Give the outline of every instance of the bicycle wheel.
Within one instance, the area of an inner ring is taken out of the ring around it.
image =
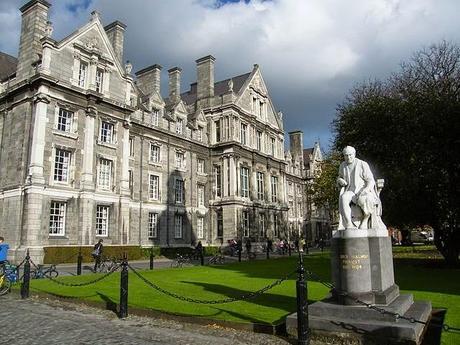
[[[59,274],[57,270],[50,270],[45,273],[45,275],[46,277],[51,278],[57,278]]]
[[[11,283],[6,275],[4,273],[0,275],[0,295],[3,295],[9,292],[11,284]]]

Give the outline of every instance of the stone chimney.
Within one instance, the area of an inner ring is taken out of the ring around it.
[[[160,92],[161,71],[162,67],[157,64],[153,65],[145,68],[135,73],[137,80],[137,85],[141,91],[145,94],[150,94],[154,91]]]
[[[46,34],[48,22],[48,12],[51,4],[44,0],[31,0],[19,9],[22,13],[22,20],[21,29],[16,76],[18,80],[27,78],[35,73],[34,67],[32,65],[39,60],[40,60],[42,52],[42,45],[40,41]]]
[[[126,25],[119,21],[115,21],[104,27],[104,29],[110,41],[115,52],[117,58],[120,63],[123,64],[124,36],[124,32],[126,28]]]
[[[196,60],[197,68],[197,100],[205,99],[206,98],[210,98],[214,96],[214,67],[215,57],[209,55]]]
[[[304,162],[303,161],[303,132],[298,130],[299,131],[295,131],[289,132],[290,150],[290,152],[294,160],[300,163]]]
[[[171,101],[178,101],[180,98],[180,82],[181,72],[182,70],[178,67],[174,67],[168,70],[169,78],[169,97]]]

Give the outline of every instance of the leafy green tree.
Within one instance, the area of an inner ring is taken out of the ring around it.
[[[338,106],[336,119],[332,122],[335,135],[334,145],[337,150],[351,144],[357,149],[358,155],[372,163],[377,174],[386,180],[386,185],[382,192],[384,219],[387,223],[401,227],[423,224],[432,224],[435,229],[435,243],[448,262],[454,264],[459,264],[460,240],[460,69],[460,47],[445,41],[415,53],[410,60],[402,64],[400,70],[384,81],[368,81],[356,86],[349,94],[343,103]]]

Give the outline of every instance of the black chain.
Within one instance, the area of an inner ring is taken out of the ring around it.
[[[197,299],[181,296],[175,293],[166,290],[160,287],[152,282],[148,280],[132,267],[128,263],[128,267],[133,271],[135,275],[145,283],[154,289],[162,293],[174,298],[184,301],[199,304],[221,304],[244,300],[257,297],[267,291],[280,284],[286,280],[291,276],[298,272],[296,271],[292,272],[284,277],[277,280],[259,290],[245,294],[243,294],[237,297],[232,297],[223,299],[215,300],[209,300]]]
[[[122,265],[118,265],[115,267],[107,273],[102,276],[95,279],[91,281],[87,282],[74,284],[75,283],[67,283],[45,275],[45,278],[59,285],[71,287],[79,287],[86,286],[97,283],[105,279],[112,274],[118,270],[118,268]],[[31,260],[30,261],[35,268],[38,269],[37,265]]]
[[[405,320],[411,323],[417,323],[434,327],[442,328],[443,331],[450,332],[460,332],[460,328],[456,327],[452,327],[446,324],[437,325],[435,324],[431,324],[428,322],[418,320],[412,317],[406,317],[398,313],[389,311],[383,308],[378,307],[370,303],[365,302],[358,299],[348,294],[347,292],[338,290],[332,283],[326,282],[321,279],[318,275],[311,271],[305,270],[308,276],[312,277],[319,282],[330,289],[336,294],[350,299],[357,304],[361,305],[385,315],[390,315],[394,317],[398,320],[399,319]]]

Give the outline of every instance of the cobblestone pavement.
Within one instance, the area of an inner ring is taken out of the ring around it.
[[[109,345],[124,344],[135,345],[148,344],[209,345],[213,344],[232,345],[256,344],[273,345],[286,345],[290,343],[283,339],[274,336],[224,328],[215,325],[205,326],[184,323],[168,320],[130,316],[124,320],[120,320],[111,312],[60,301],[32,298],[23,301],[16,295],[0,296],[0,344],[11,345],[19,344],[24,345],[81,345],[86,344]]]

